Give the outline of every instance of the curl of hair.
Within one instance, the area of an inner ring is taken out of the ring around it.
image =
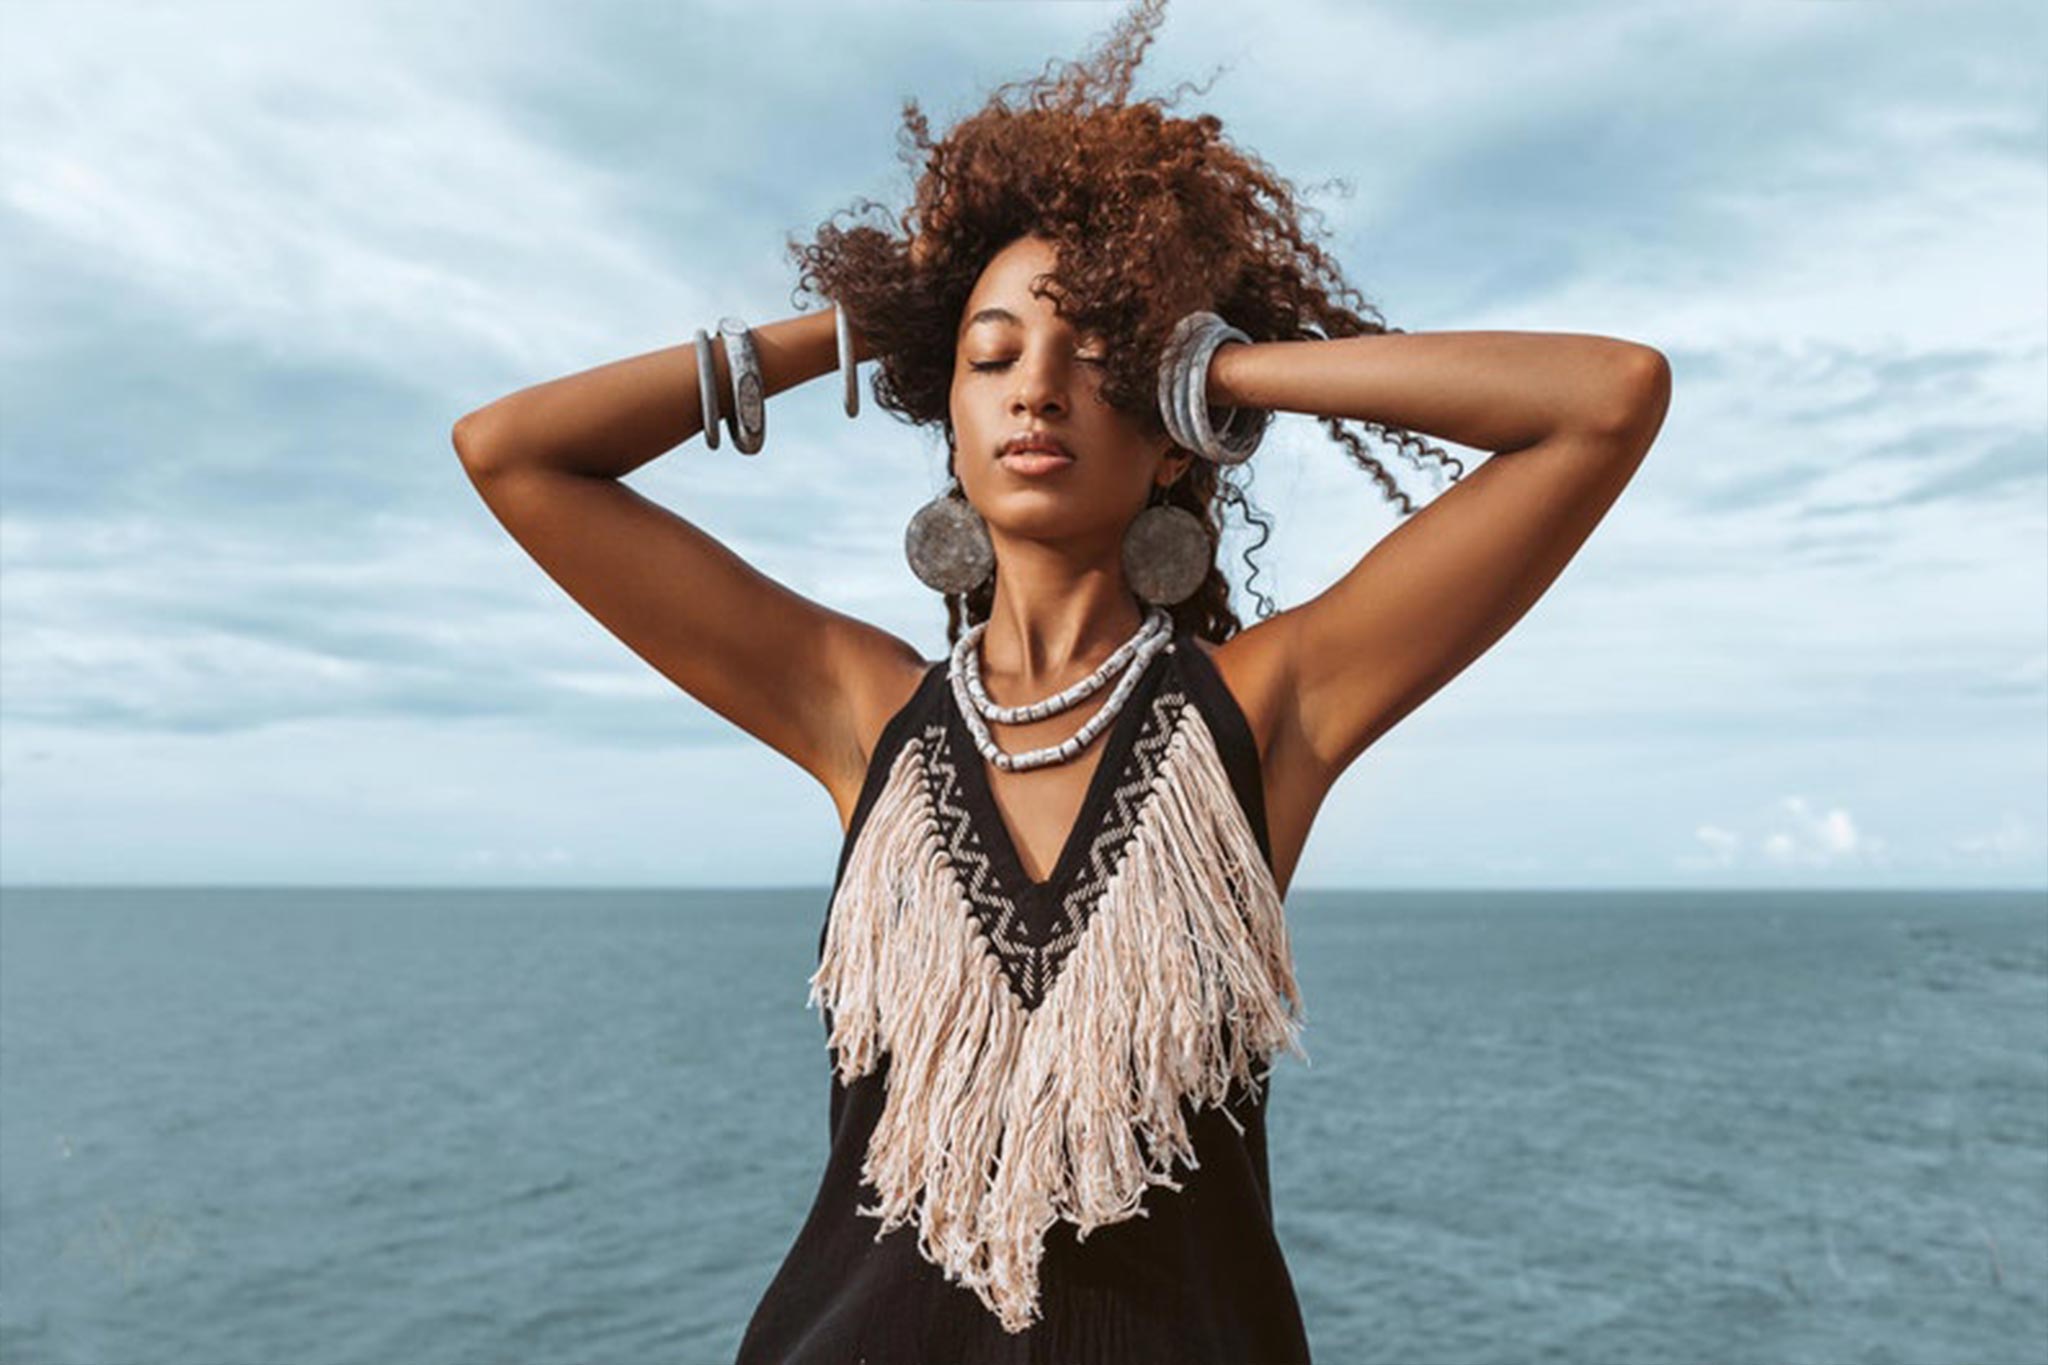
[[[1044,75],[997,86],[983,106],[936,141],[915,99],[905,100],[900,154],[916,175],[912,206],[882,227],[834,220],[886,207],[864,199],[826,219],[809,242],[788,243],[801,275],[792,299],[799,308],[836,303],[868,339],[878,363],[871,387],[876,405],[913,425],[943,429],[950,452],[954,439],[949,402],[959,316],[989,259],[1020,236],[1041,236],[1054,247],[1055,267],[1032,285],[1074,329],[1112,339],[1101,396],[1155,440],[1167,434],[1156,407],[1158,364],[1168,333],[1190,310],[1213,310],[1258,342],[1399,333],[1351,286],[1302,220],[1322,215],[1297,203],[1295,187],[1255,155],[1227,142],[1217,116],[1169,117],[1187,84],[1163,98],[1131,99],[1130,83],[1165,9],[1165,0],[1135,0],[1092,57],[1049,64]],[[1169,501],[1197,515],[1220,547],[1225,507],[1237,504],[1262,533],[1246,563],[1271,531],[1231,474],[1257,462],[1222,467],[1197,455],[1170,488]],[[1178,625],[1219,644],[1241,629],[1221,567],[1213,564],[1201,588],[1171,609]],[[1406,517],[1416,507],[1342,417],[1316,418]],[[1456,458],[1400,428],[1361,422],[1420,470],[1419,451],[1436,456],[1454,482],[1465,470]],[[989,614],[994,576],[977,588],[947,600],[949,643]],[[1272,614],[1272,600],[1261,592],[1261,619]]]

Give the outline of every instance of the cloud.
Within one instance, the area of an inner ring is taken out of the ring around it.
[[[1747,835],[1718,824],[1702,823],[1693,830],[1698,849],[1677,856],[1675,866],[1692,871],[1761,866],[1776,870],[1887,866],[1891,858],[1885,842],[1861,829],[1849,811],[1836,805],[1822,811],[1799,794],[1779,797],[1757,831]]]
[[[508,850],[493,848],[474,848],[466,856],[466,861],[473,869],[492,872],[509,870],[518,871],[550,870],[574,865],[577,861],[574,854],[558,845],[544,848],[519,848]]]
[[[1733,865],[1741,849],[1741,836],[1735,832],[1715,825],[1704,824],[1695,829],[1695,837],[1703,847],[1704,853],[1693,855],[1682,855],[1678,861],[1679,866],[1687,868],[1724,867]]]
[[[729,738],[732,729],[631,655],[571,603],[509,542],[428,530],[398,519],[359,527],[353,552],[310,538],[297,554],[271,556],[260,544],[231,534],[178,547],[172,530],[138,519],[102,524],[81,540],[37,519],[0,520],[0,602],[4,602],[7,647],[0,658],[9,719],[115,734],[174,733],[215,734],[282,724],[410,717],[442,723],[510,716],[571,733],[596,746],[631,746]]]
[[[1779,798],[1777,809],[1781,824],[1763,835],[1759,848],[1766,862],[1783,867],[1827,867],[1863,863],[1882,864],[1887,858],[1884,841],[1861,831],[1848,811],[1836,806],[1823,811],[1813,808],[1803,796],[1792,795]]]
[[[1951,841],[1951,850],[1965,859],[1986,863],[2010,863],[2022,861],[2043,844],[2035,829],[2016,812],[2005,811],[1996,827],[1962,835]]]

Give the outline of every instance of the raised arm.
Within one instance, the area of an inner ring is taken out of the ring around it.
[[[1660,351],[1634,343],[1590,335],[1477,331],[1384,334],[1323,340],[1226,346],[1217,352],[1209,377],[1210,402],[1365,419],[1496,453],[1376,543],[1350,571],[1316,597],[1260,623],[1261,668],[1284,682],[1274,734],[1301,751],[1296,755],[1326,788],[1362,751],[1503,637],[1555,580],[1626,486],[1660,429],[1670,395],[1670,368]]]
[[[812,601],[759,572],[716,538],[620,482],[624,475],[697,435],[721,414],[702,412],[694,344],[684,343],[521,389],[460,418],[452,436],[464,470],[495,517],[553,580],[616,637],[690,695],[819,777],[844,809],[865,765],[860,723],[879,703],[867,691],[924,665],[916,650],[898,637]],[[830,309],[757,326],[754,334],[765,392],[770,396],[837,368],[835,320]],[[731,393],[723,341],[715,340],[718,394]],[[747,459],[725,444],[719,452],[691,452],[691,458]],[[872,354],[856,328],[855,358]]]

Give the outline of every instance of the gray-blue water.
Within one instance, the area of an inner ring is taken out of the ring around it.
[[[823,1028],[804,1007],[824,892],[8,891],[0,894],[0,1360],[18,1365],[326,1365],[330,1362],[725,1362],[805,1214],[825,1160],[827,1081]],[[1289,899],[1313,1064],[1280,1059],[1270,1117],[1276,1217],[1319,1362],[1474,1362],[1995,1365],[2048,1360],[2048,898],[2038,894],[1344,894],[1298,891]]]

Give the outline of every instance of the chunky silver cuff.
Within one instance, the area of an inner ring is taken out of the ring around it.
[[[758,359],[749,328],[736,316],[719,319],[718,329],[725,342],[733,390],[729,429],[736,449],[742,454],[754,455],[762,448],[765,436],[765,397]]]
[[[1249,458],[1260,445],[1270,413],[1247,407],[1231,408],[1222,434],[1213,429],[1206,395],[1209,364],[1216,350],[1228,343],[1251,343],[1251,337],[1212,312],[1198,310],[1184,317],[1169,336],[1162,352],[1158,389],[1162,423],[1176,444],[1220,464],[1237,464]]]

